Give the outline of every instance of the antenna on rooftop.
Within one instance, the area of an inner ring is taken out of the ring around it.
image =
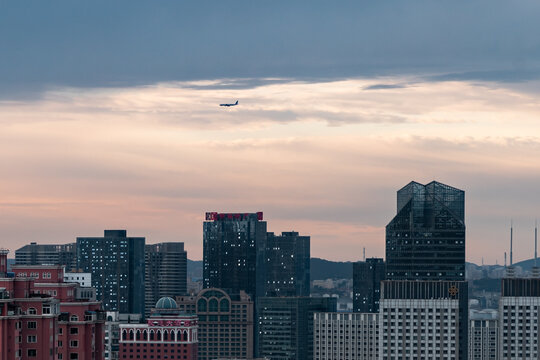
[[[510,243],[510,266],[514,265],[513,264],[513,222],[511,219]]]
[[[365,262],[366,261],[365,248],[364,246],[363,248],[363,261]]]
[[[537,219],[535,219],[535,243],[534,262],[534,266],[537,267]]]

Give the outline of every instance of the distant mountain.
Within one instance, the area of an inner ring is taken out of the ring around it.
[[[311,280],[339,279],[352,279],[352,262],[336,262],[318,258],[311,258],[310,267],[311,265]]]
[[[188,279],[197,280],[202,279],[203,273],[203,261],[201,260],[192,260],[188,259],[187,262],[187,273]]]

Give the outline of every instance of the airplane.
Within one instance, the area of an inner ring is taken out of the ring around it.
[[[229,107],[238,105],[238,99],[235,103],[231,104],[226,104],[228,103],[222,104],[220,104],[220,106]]]

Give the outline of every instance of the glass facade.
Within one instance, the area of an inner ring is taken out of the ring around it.
[[[425,185],[413,181],[397,192],[397,214],[386,227],[386,241],[387,279],[404,280],[465,280],[465,233],[464,210],[464,191],[435,181]]]
[[[385,264],[382,258],[369,258],[364,262],[359,262],[353,263],[353,312],[370,313],[375,313],[379,311],[380,289],[381,281],[385,279]]]

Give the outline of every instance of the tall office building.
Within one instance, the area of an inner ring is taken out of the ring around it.
[[[22,247],[15,251],[15,263],[18,265],[64,265],[67,272],[76,269],[77,258],[76,255],[76,244],[74,243],[56,245],[48,244],[38,244],[35,242],[31,242],[31,243]]]
[[[196,296],[177,296],[176,300],[179,312],[189,314],[196,314],[198,318],[198,360],[226,359],[253,359],[254,349],[254,305],[249,296],[243,291],[238,294],[230,295],[220,289],[210,288],[200,291]]]
[[[498,351],[499,337],[499,324],[498,319],[485,316],[486,314],[472,312],[470,317],[469,324],[469,340],[468,347],[469,355],[468,360],[488,360],[499,359]]]
[[[301,236],[296,232],[284,232],[280,235],[276,235],[271,232],[267,234],[266,255],[266,296],[309,296],[310,292],[310,236]]]
[[[314,351],[313,349],[314,360],[379,360],[379,313],[314,313]]]
[[[539,329],[540,307],[540,279],[536,278],[502,278],[501,297],[499,301],[499,353],[501,359],[540,359],[539,342],[540,333]]]
[[[335,312],[337,308],[337,299],[328,297],[324,298],[306,297],[263,297],[258,299],[256,303],[258,324],[258,352],[257,356],[274,360],[302,360],[313,359],[313,337],[314,313],[321,312]]]
[[[380,289],[381,281],[385,279],[386,270],[384,260],[381,258],[369,258],[364,262],[359,262],[353,263],[353,311],[363,313],[376,313],[379,311]]]
[[[145,247],[145,237],[127,237],[126,230],[105,230],[104,237],[77,237],[77,249],[78,269],[92,274],[92,285],[96,290],[97,299],[102,301],[103,309],[107,311],[118,311],[122,313],[133,313],[144,314],[145,302],[145,287],[144,283],[145,267],[144,251]]]
[[[253,298],[264,295],[265,285],[265,263],[264,258],[267,233],[267,225],[263,218],[263,213],[220,213],[212,212],[206,214],[206,220],[203,225],[203,284],[205,288],[221,288],[231,294],[238,293],[243,290]]]
[[[184,249],[184,242],[170,242],[148,245],[145,246],[145,291],[146,313],[148,315],[151,309],[161,297],[174,297],[186,294],[187,288],[187,253]]]
[[[422,281],[392,280],[382,282],[379,315],[379,341],[380,347],[379,351],[381,360],[400,359],[466,359],[468,355],[467,349],[468,341],[468,289],[467,282],[461,281]]]
[[[397,192],[397,214],[386,227],[386,247],[387,279],[404,280],[465,280],[465,234],[464,211],[464,191],[434,181],[426,185],[415,182],[410,183]]]

